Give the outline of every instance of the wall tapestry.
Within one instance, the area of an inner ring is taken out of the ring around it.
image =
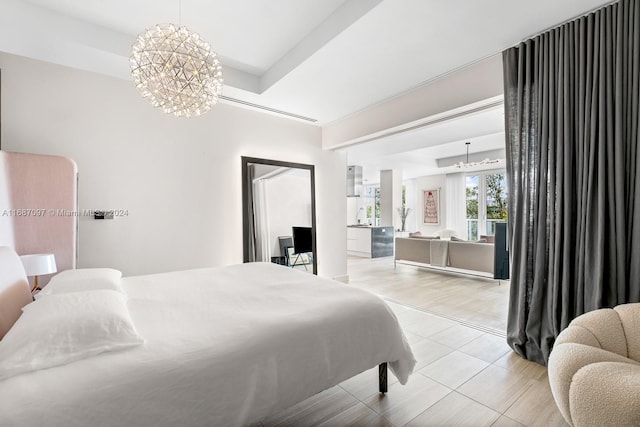
[[[423,223],[426,225],[440,225],[440,206],[439,197],[440,189],[433,189],[431,190],[423,190]]]

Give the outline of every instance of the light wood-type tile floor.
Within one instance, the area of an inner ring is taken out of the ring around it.
[[[393,257],[371,259],[354,257],[349,257],[348,262],[349,285],[367,289],[390,300],[421,309],[434,314],[478,327],[489,328],[493,332],[503,335],[506,330],[509,290],[509,281],[500,281],[482,277],[453,273],[398,263],[394,268]]]
[[[413,426],[492,426],[496,427],[519,426],[567,426],[555,405],[550,390],[545,367],[522,359],[511,351],[494,322],[489,329],[477,323],[484,317],[472,315],[456,321],[457,311],[438,308],[445,311],[442,316],[416,308],[420,304],[408,302],[412,307],[387,300],[399,319],[418,362],[413,374],[406,385],[401,386],[390,373],[388,394],[380,395],[377,391],[377,367],[341,383],[255,425],[267,427],[276,426]],[[428,304],[428,295],[441,297],[441,304],[451,295],[463,296],[469,302],[491,301],[495,305],[508,292],[508,284],[501,284],[505,289],[496,290],[497,282],[445,275],[438,279],[438,273],[418,270],[414,267],[400,266],[393,272],[393,261],[367,260],[363,262],[349,259],[351,285],[366,287],[381,295],[384,288],[390,295],[391,282],[402,290],[389,297],[396,301],[422,293],[410,288],[418,287],[426,291],[421,304]],[[428,286],[421,285],[421,278],[430,283],[437,291],[428,292]],[[497,310],[484,312],[487,317],[497,317],[501,313]],[[455,288],[449,294],[443,287],[439,280]],[[373,271],[366,271],[367,263]]]

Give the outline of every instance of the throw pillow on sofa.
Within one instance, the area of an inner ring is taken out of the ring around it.
[[[485,239],[487,243],[495,243],[495,236],[493,235],[481,235],[480,234],[479,239]]]

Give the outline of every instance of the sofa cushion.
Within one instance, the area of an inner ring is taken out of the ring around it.
[[[451,267],[489,273],[493,273],[494,263],[494,250],[493,245],[488,244],[469,242],[449,241],[449,258]]]
[[[421,238],[412,238],[396,237],[395,242],[395,260],[403,260],[428,264],[430,263],[430,240]]]
[[[485,243],[461,242],[442,240],[425,237],[397,237],[395,240],[395,261],[408,261],[436,266],[457,268],[492,274],[493,273],[494,245]],[[445,247],[438,245],[437,249],[432,247],[435,243],[439,243]],[[437,255],[438,259],[433,258]]]

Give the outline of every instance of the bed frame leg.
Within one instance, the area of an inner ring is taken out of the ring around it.
[[[387,363],[383,363],[379,365],[379,392],[383,394],[387,392],[388,388],[387,377]]]

